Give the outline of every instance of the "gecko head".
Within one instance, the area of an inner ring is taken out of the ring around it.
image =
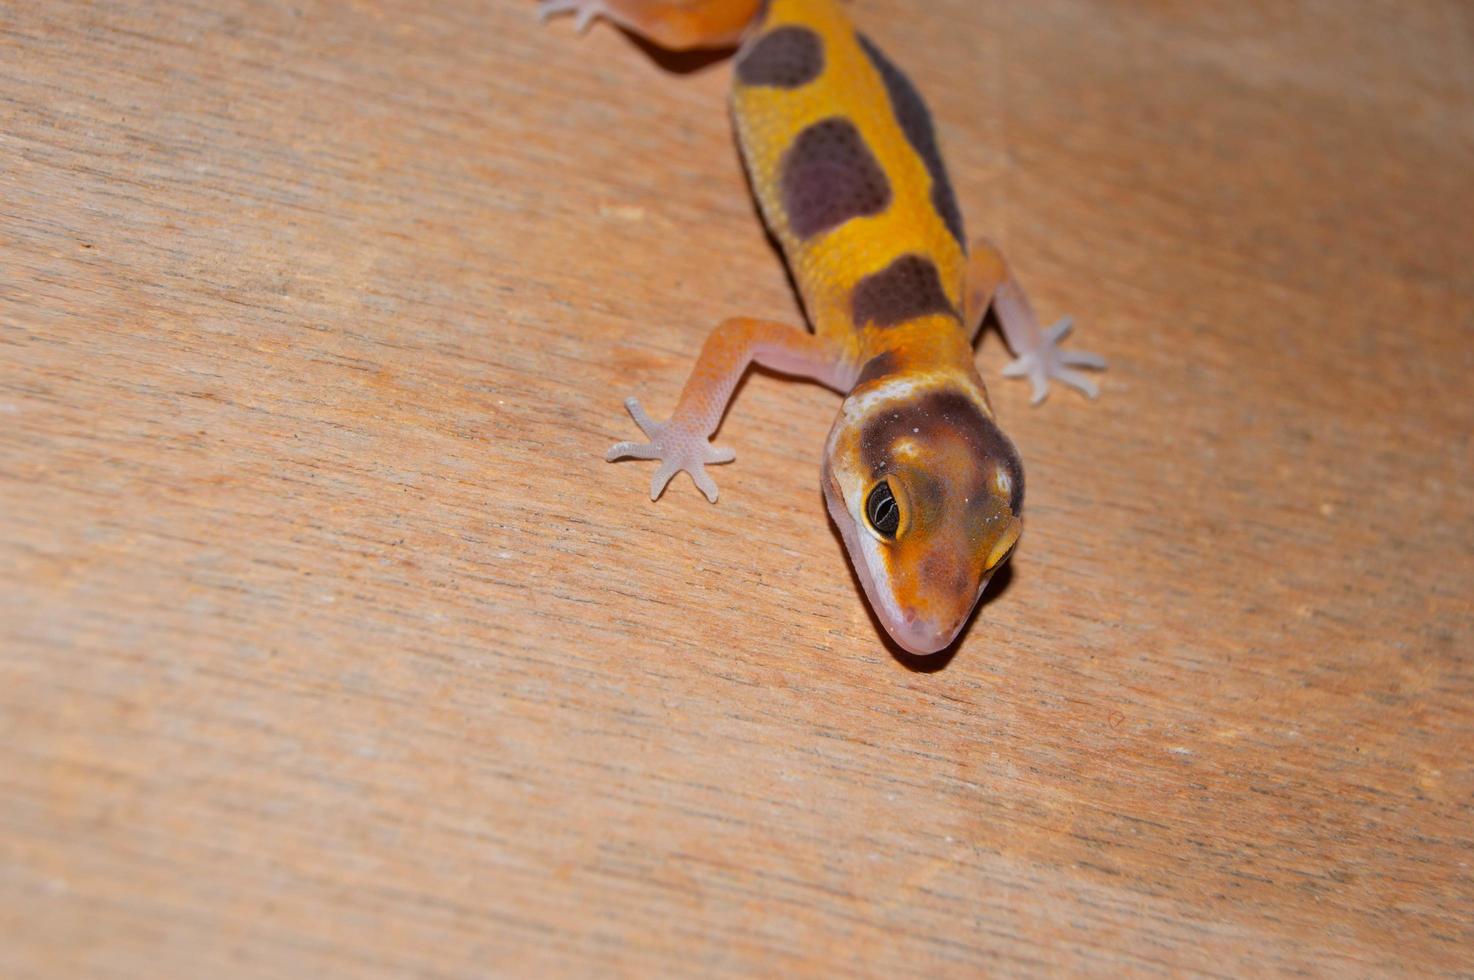
[[[1023,471],[1016,449],[992,420],[979,394],[956,382],[924,390],[897,378],[880,384],[862,386],[848,396],[827,442],[822,479],[827,503],[871,606],[895,642],[913,654],[930,654],[948,648],[966,622],[990,578],[1010,554],[1022,530]]]

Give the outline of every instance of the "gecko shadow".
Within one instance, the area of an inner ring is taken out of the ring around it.
[[[737,44],[714,48],[702,48],[679,51],[666,49],[624,27],[614,25],[622,33],[654,63],[661,69],[676,75],[688,75],[696,73],[730,57],[737,51]]]

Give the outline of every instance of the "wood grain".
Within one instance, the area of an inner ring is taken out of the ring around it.
[[[723,108],[727,60],[663,61],[606,26],[579,40],[519,2],[23,2],[0,7],[0,972],[7,976],[357,976],[1122,973],[1474,974],[1474,354],[1474,14],[1460,1],[1209,4],[856,0],[854,16],[911,71],[933,104],[971,229],[1002,241],[1046,317],[1075,313],[1084,345],[1112,359],[1098,404],[1061,392],[1031,411],[1025,384],[995,383],[994,401],[1029,465],[1028,528],[1019,554],[953,657],[918,665],[890,654],[866,611],[817,491],[817,454],[838,402],[821,389],[752,377],[721,435],[739,453],[711,507],[681,478],[657,505],[644,498],[648,467],[601,462],[606,444],[633,435],[621,398],[668,410],[707,329],[726,315],[799,315],[743,185]],[[993,377],[1004,357],[991,337],[978,356]]]

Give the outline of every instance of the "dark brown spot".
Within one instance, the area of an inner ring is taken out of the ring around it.
[[[922,255],[906,254],[897,259],[884,269],[860,280],[854,288],[851,299],[853,322],[861,325],[870,323],[880,327],[894,326],[929,314],[944,313],[958,316],[942,286],[936,264]]]
[[[860,456],[874,479],[882,475],[890,468],[894,444],[901,439],[911,439],[923,446],[935,446],[950,437],[966,445],[970,456],[981,463],[971,475],[973,481],[963,494],[979,507],[996,492],[990,487],[1000,469],[1007,473],[1011,482],[1010,508],[1016,516],[1021,512],[1024,489],[1024,473],[1017,450],[992,419],[988,418],[971,398],[960,392],[944,390],[930,393],[911,403],[900,405],[869,422],[860,434]]]
[[[795,26],[784,26],[769,32],[756,39],[741,55],[736,67],[737,78],[741,84],[752,86],[770,86],[782,88],[798,88],[814,80],[822,73],[824,66],[824,49],[819,36],[807,28]]]
[[[856,387],[885,377],[895,372],[900,367],[900,359],[893,351],[885,351],[869,359],[862,368],[856,382]]]
[[[908,141],[925,163],[932,180],[931,197],[933,206],[959,245],[963,245],[965,235],[962,217],[941,156],[931,115],[922,97],[911,81],[865,35],[859,34],[858,40],[880,76],[887,90],[894,114]]]
[[[846,119],[834,117],[813,124],[801,132],[784,156],[781,172],[783,204],[792,233],[799,238],[807,238],[835,227],[853,218],[877,214],[885,210],[891,199],[891,189],[880,165],[854,125]]]

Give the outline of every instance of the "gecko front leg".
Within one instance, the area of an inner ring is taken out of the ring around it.
[[[731,450],[713,446],[709,440],[719,425],[737,385],[751,362],[780,372],[812,379],[842,392],[852,386],[855,373],[851,358],[833,344],[813,335],[780,323],[747,318],[724,320],[709,336],[684,387],[673,416],[666,422],[654,422],[633,397],[625,401],[628,410],[649,441],[616,443],[605,456],[610,462],[622,458],[655,459],[661,462],[651,481],[651,500],[657,499],[676,473],[684,469],[709,500],[716,502],[718,490],[704,466],[730,462],[736,457]]]
[[[980,239],[974,242],[969,252],[965,293],[965,321],[975,339],[988,307],[994,308],[1006,342],[1016,359],[1002,370],[1005,377],[1028,377],[1032,386],[1032,403],[1037,404],[1047,396],[1051,379],[1076,388],[1092,399],[1099,395],[1098,385],[1078,368],[1102,370],[1107,366],[1104,358],[1093,352],[1061,349],[1060,343],[1073,327],[1073,320],[1066,316],[1048,328],[1041,328],[1026,293],[1011,272],[1000,251],[988,240]]]

